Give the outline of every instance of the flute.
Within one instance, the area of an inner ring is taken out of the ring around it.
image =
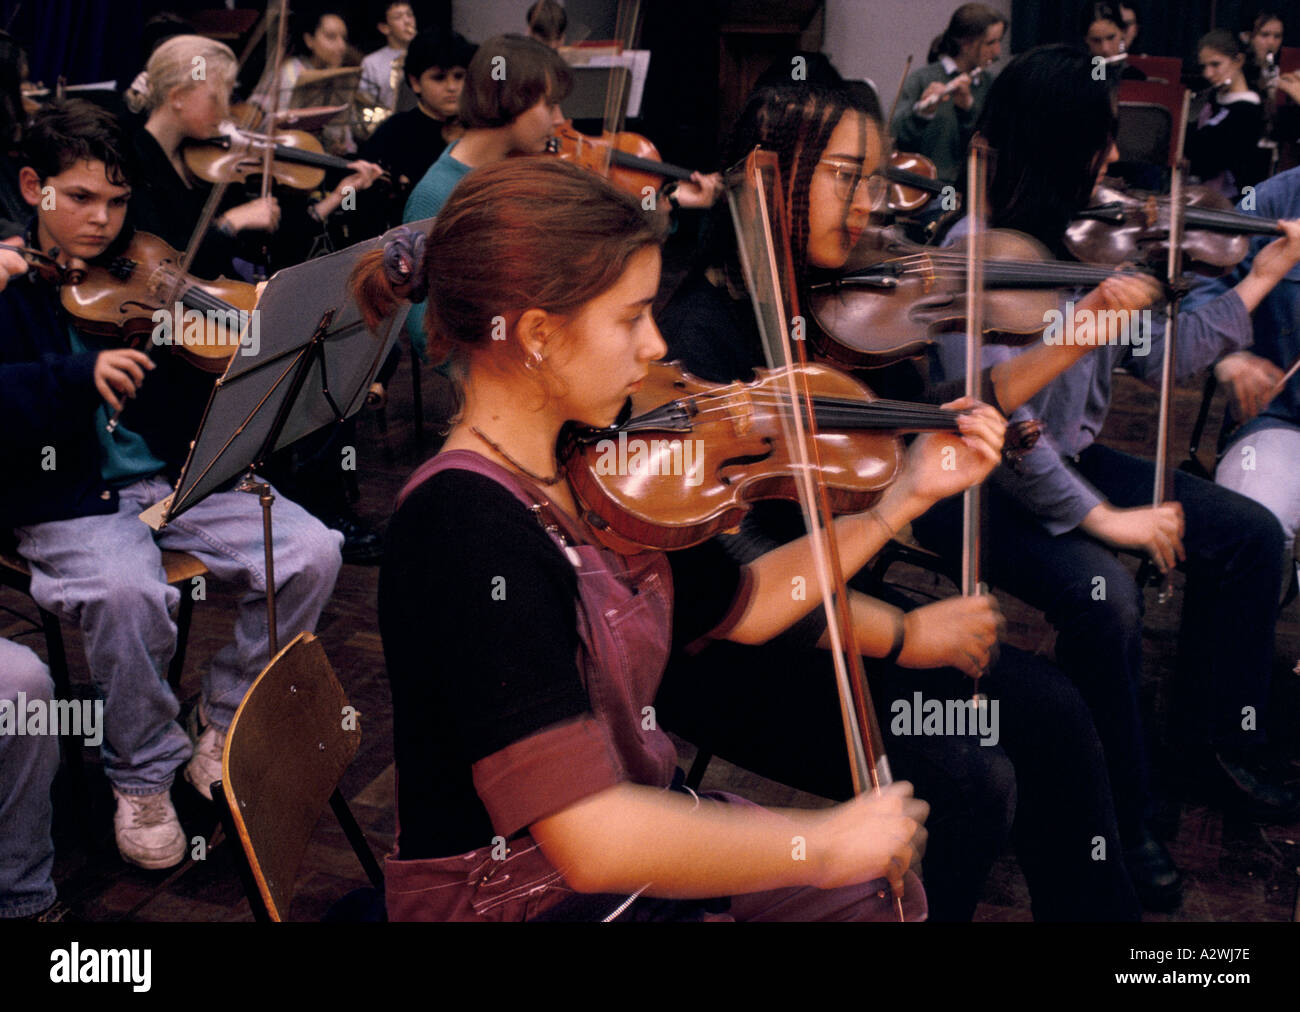
[[[975,68],[972,72],[960,74],[945,85],[942,91],[933,94],[916,102],[913,107],[913,112],[919,114],[927,113],[950,94],[968,82],[972,87],[978,85],[983,68]]]

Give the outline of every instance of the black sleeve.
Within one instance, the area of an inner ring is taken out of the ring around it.
[[[473,762],[554,723],[588,711],[588,702],[577,666],[576,577],[570,563],[529,512],[510,493],[491,480],[468,472],[450,471],[436,475],[415,491],[396,514],[390,527],[380,589],[380,624],[396,703],[411,693],[428,705],[438,701],[453,718],[466,760]]]
[[[1262,132],[1262,114],[1259,106],[1245,103],[1234,103],[1227,107],[1227,115],[1218,123],[1195,130],[1188,138],[1189,158],[1192,173],[1204,180],[1212,179],[1228,169],[1237,170],[1254,155]]]
[[[568,560],[512,494],[487,478],[459,470],[436,474],[408,498],[390,524],[379,584],[379,624],[392,692],[402,857],[413,858],[460,853],[482,845],[493,836],[492,822],[474,787],[472,764],[537,731],[590,710],[577,666],[576,577]]]
[[[667,553],[672,570],[674,595],[672,648],[678,649],[689,645],[715,631],[731,615],[737,596],[742,590],[741,564],[729,556],[716,537],[690,549]]]
[[[658,324],[668,346],[666,361],[680,361],[687,371],[703,380],[722,383],[752,379],[754,365],[763,363],[756,327],[748,302],[739,306],[697,274],[684,282],[680,290],[658,316]]]

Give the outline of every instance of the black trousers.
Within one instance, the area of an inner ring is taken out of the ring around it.
[[[912,781],[917,796],[931,804],[928,848],[922,864],[932,920],[969,920],[991,865],[1012,837],[1032,895],[1034,916],[1041,920],[1136,920],[1141,911],[1124,867],[1100,742],[1082,698],[1069,680],[1042,659],[1006,648],[995,669],[979,683],[996,712],[997,745],[984,745],[974,734],[915,734],[915,724],[898,719],[900,702],[912,703],[918,690],[926,700],[970,700],[972,681],[956,670],[912,671],[876,664],[868,674],[894,778]],[[842,801],[853,794],[831,661],[824,651],[715,643],[693,658],[677,657],[670,665],[655,705],[663,726],[742,767],[801,790]]]
[[[1104,745],[1121,832],[1127,843],[1136,839],[1148,797],[1149,763],[1139,706],[1144,598],[1142,589],[1113,550],[1077,529],[1054,537],[1010,497],[990,488],[984,569],[990,581],[1043,611],[1057,631],[1056,661],[1084,695]],[[1282,530],[1270,511],[1250,499],[1184,472],[1175,472],[1173,491],[1185,514],[1186,582],[1184,597],[1165,606],[1182,608],[1178,646],[1176,712],[1177,736],[1184,744],[1232,746],[1261,741],[1272,664],[1277,588],[1281,585]],[[1077,469],[1116,507],[1150,506],[1154,472],[1152,462],[1095,444],[1078,456]],[[953,557],[960,551],[960,498],[939,504],[913,524],[913,532],[924,546]]]

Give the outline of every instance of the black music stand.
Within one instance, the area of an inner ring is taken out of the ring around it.
[[[173,493],[141,514],[141,519],[157,531],[236,477],[243,475],[237,490],[257,493],[262,504],[270,655],[278,653],[270,508],[274,498],[268,485],[253,473],[276,451],[329,424],[342,422],[362,407],[370,384],[400,332],[409,304],[404,302],[377,335],[368,330],[346,282],[359,257],[383,246],[388,234],[276,273],[266,285],[255,308],[260,347],[250,356],[242,346],[215,387]],[[405,226],[427,232],[432,219]]]

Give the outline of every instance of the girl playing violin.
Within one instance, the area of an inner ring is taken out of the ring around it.
[[[572,76],[565,61],[552,49],[534,39],[513,35],[500,35],[483,42],[470,61],[459,107],[464,134],[442,152],[412,191],[402,219],[410,223],[436,215],[458,183],[471,170],[516,155],[542,154],[557,128],[565,123],[560,106],[572,87]],[[694,173],[692,179],[677,184],[672,198],[677,206],[696,208],[710,207],[721,192],[721,178]],[[407,320],[406,329],[415,347],[422,350],[425,344],[420,307],[416,306]],[[504,79],[496,70],[503,66],[510,68]]]
[[[908,869],[921,848],[926,807],[902,783],[825,811],[767,811],[724,796],[698,797],[673,789],[676,753],[655,717],[653,699],[671,646],[707,636],[759,643],[798,620],[819,602],[791,600],[791,576],[812,564],[804,540],[740,568],[712,544],[670,555],[616,556],[590,539],[555,455],[565,422],[608,426],[666,348],[648,312],[659,286],[664,219],[586,171],[550,159],[500,161],[468,175],[437,216],[424,253],[393,247],[358,267],[357,299],[373,321],[392,310],[394,285],[405,277],[428,292],[426,324],[437,352],[451,353],[462,405],[442,452],[420,469],[399,498],[380,581],[380,624],[394,699],[399,828],[398,853],[387,865],[390,919],[519,919],[610,916],[625,908],[630,893],[682,902],[729,896],[734,919],[835,919],[888,917],[886,877],[914,917],[925,906]],[[924,436],[909,451],[905,472],[878,508],[896,524],[988,473],[1001,446],[1002,421],[985,406],[970,405],[959,436]],[[846,569],[860,567],[884,542],[879,513],[837,519]],[[657,916],[697,916],[697,904],[659,908]],[[938,466],[943,454],[956,454],[953,472]]]
[[[1074,845],[1081,835],[1097,833],[1119,846],[1097,734],[1075,689],[1052,667],[1011,649],[993,656],[1002,620],[992,596],[957,598],[908,610],[855,592],[853,602],[859,644],[870,663],[873,691],[892,765],[918,784],[932,808],[925,880],[934,918],[970,919],[988,870],[1013,833],[1039,919],[1136,919],[1137,900],[1120,863],[1090,861]],[[718,642],[693,657],[675,656],[659,696],[659,712],[678,733],[760,774],[827,797],[848,797],[847,767],[832,747],[839,718],[825,655],[818,648],[826,627],[815,613],[775,641],[754,649]],[[777,153],[785,186],[796,283],[801,285],[843,266],[883,195],[884,144],[878,104],[863,93],[802,86],[764,89],[751,97],[730,148],[734,158],[759,145]],[[711,222],[714,244],[662,315],[670,353],[695,374],[717,382],[746,378],[763,359],[728,220]],[[1000,741],[950,735],[914,738],[896,703],[912,703],[916,692],[952,703],[970,700],[972,678],[993,667],[978,684],[999,703]],[[718,539],[728,555],[742,562],[769,552],[803,531],[782,503],[758,503],[742,524],[740,534]],[[997,369],[989,383],[1003,403],[1016,405],[1064,367],[1057,350],[1045,348],[1018,368]],[[1123,305],[1149,296],[1141,283],[1117,278],[1106,281],[1103,305]]]
[[[139,228],[160,236],[175,248],[185,250],[212,187],[192,175],[184,162],[184,142],[216,137],[229,114],[228,100],[237,67],[234,55],[226,45],[198,36],[184,35],[168,39],[152,54],[147,69],[150,84],[148,120],[135,137],[137,156],[142,166],[141,183],[132,195],[132,222]],[[232,196],[205,236],[193,272],[209,279],[231,272],[235,236],[246,231],[276,232],[281,226],[281,207],[275,196],[240,203]],[[321,199],[295,207],[293,235],[310,231],[309,217],[321,222],[340,207],[348,191],[367,189],[383,170],[369,162],[352,162],[353,171]],[[294,263],[303,258],[300,253],[283,258]],[[194,68],[203,67],[203,78],[195,80]]]
[[[1193,772],[1257,818],[1280,818],[1295,810],[1295,794],[1263,777],[1255,747],[1262,733],[1243,728],[1243,707],[1260,716],[1266,712],[1281,551],[1277,522],[1257,504],[1178,470],[1173,477],[1174,501],[1152,507],[1153,464],[1096,443],[1108,410],[1115,367],[1153,381],[1161,373],[1164,333],[1142,333],[1137,319],[1132,334],[1079,349],[1080,361],[1034,396],[1020,414],[1042,419],[1047,431],[1017,472],[997,471],[989,506],[989,575],[993,581],[1044,612],[1057,631],[1056,658],[1087,699],[1103,741],[1129,866],[1147,905],[1158,910],[1178,905],[1182,878],[1160,842],[1146,829],[1149,765],[1137,691],[1141,679],[1143,592],[1115,551],[1147,553],[1163,573],[1182,563],[1187,575],[1179,653],[1184,730]],[[1019,55],[996,80],[980,130],[995,152],[989,188],[990,225],[1024,231],[1066,258],[1062,235],[1071,218],[1090,202],[1095,185],[1116,156],[1114,111],[1108,86],[1089,77],[1089,58],[1065,46],[1046,46]],[[1300,226],[1284,222],[1285,237],[1264,248],[1247,277],[1213,301],[1180,315],[1176,364],[1184,376],[1251,342],[1250,312],[1300,257]],[[947,555],[959,552],[955,514],[943,506],[914,527],[923,544]],[[933,368],[946,378],[964,375],[964,350],[958,341],[944,342]],[[1041,344],[1020,353],[993,346],[985,349],[985,362],[1005,363],[1040,353]],[[1078,321],[1091,315],[1104,335],[1104,316],[1066,304]]]

